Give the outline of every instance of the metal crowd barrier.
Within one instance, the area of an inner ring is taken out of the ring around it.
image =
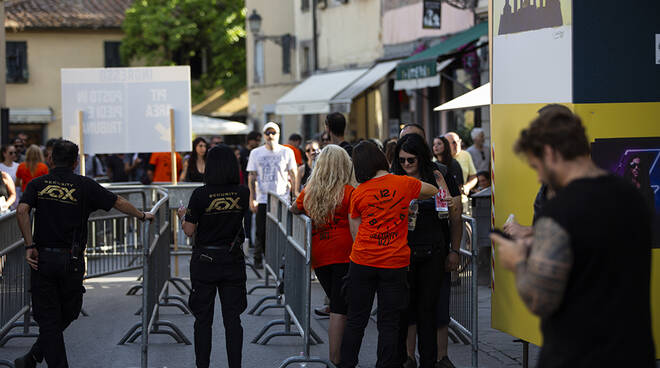
[[[450,297],[450,331],[465,344],[470,344],[472,349],[471,367],[478,367],[478,260],[478,251],[479,251],[476,219],[463,215],[462,222],[464,226],[463,239],[459,254],[459,270],[452,273]]]
[[[270,321],[257,335],[251,342],[266,345],[272,338],[280,336],[300,336],[303,340],[303,353],[286,359],[282,363],[282,368],[294,363],[322,363],[329,367],[334,367],[328,360],[310,356],[310,345],[322,343],[321,338],[311,329],[311,252],[312,224],[310,219],[303,215],[293,215],[288,209],[288,204],[273,193],[269,193],[266,226],[266,255],[264,264],[266,281],[271,277],[280,283],[276,289],[276,295],[262,298],[252,310],[253,313],[258,306],[266,300],[276,299],[277,303],[261,307],[258,313],[267,308],[284,308],[284,319]],[[264,337],[270,328],[278,325],[284,325],[284,331],[273,332]]]
[[[143,246],[142,307],[141,313],[142,317],[141,322],[133,326],[124,336],[119,343],[133,342],[141,336],[141,367],[146,368],[148,364],[148,354],[149,334],[166,334],[174,338],[177,343],[183,343],[190,345],[191,343],[177,326],[171,322],[160,319],[159,310],[160,306],[173,306],[178,304],[168,301],[174,299],[186,303],[181,297],[168,295],[168,286],[171,282],[170,251],[171,225],[169,209],[166,204],[168,200],[168,193],[159,189],[161,197],[151,210],[155,217],[154,221],[145,222],[142,226]],[[161,329],[165,327],[170,329]]]
[[[247,293],[250,294],[259,289],[275,289],[275,295],[262,297],[247,313],[250,314],[261,315],[266,309],[279,308],[283,308],[281,301],[281,296],[282,292],[279,286],[282,281],[280,271],[283,264],[284,246],[286,239],[286,230],[281,229],[282,223],[286,222],[288,207],[277,195],[268,194],[268,199],[266,221],[266,226],[265,253],[263,261],[264,271],[264,284],[252,287]],[[276,302],[262,307],[262,304],[270,299]],[[274,285],[270,283],[271,276],[275,283]]]
[[[36,333],[30,332],[30,327],[37,325],[30,318],[29,270],[25,260],[24,242],[16,220],[15,211],[0,216],[0,347],[4,346],[8,341],[15,338],[36,337]],[[0,360],[0,365],[13,366],[12,363]],[[21,327],[19,331],[14,330]]]

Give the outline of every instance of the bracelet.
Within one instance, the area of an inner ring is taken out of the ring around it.
[[[32,249],[36,248],[36,245],[33,243],[32,245],[26,246],[25,247],[26,250]]]
[[[147,213],[143,212],[143,215],[141,219],[139,220],[144,221],[146,218],[146,214]]]

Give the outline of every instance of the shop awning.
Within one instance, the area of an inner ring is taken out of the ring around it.
[[[54,120],[54,116],[52,108],[10,108],[9,113],[9,122],[12,124],[47,124]]]
[[[382,62],[375,65],[330,101],[332,111],[345,113],[350,112],[350,107],[353,99],[375,84],[380,81],[396,68],[399,60],[395,60],[393,61]]]
[[[435,108],[434,111],[440,111],[475,108],[491,105],[491,95],[490,82],[483,85],[454,99],[447,102]]]
[[[213,118],[205,116],[192,114],[192,132],[195,136],[218,135],[235,135],[248,134],[250,130],[247,125],[242,123],[218,118]]]
[[[331,112],[330,101],[336,96],[364,74],[368,69],[355,69],[351,70],[341,71],[313,75],[305,80],[278,100],[276,104],[275,113],[279,115],[327,114]]]
[[[436,45],[424,51],[409,57],[397,65],[395,90],[406,89],[410,89],[439,86],[440,80],[437,68],[437,61],[439,57],[449,54],[455,51],[459,48],[480,38],[488,34],[488,23],[484,22],[450,37]]]
[[[419,89],[429,87],[436,87],[440,85],[440,72],[450,65],[455,59],[452,58],[436,64],[436,71],[435,75],[429,77],[413,78],[414,79],[395,80],[394,87],[393,89],[396,91],[403,90],[408,90]]]

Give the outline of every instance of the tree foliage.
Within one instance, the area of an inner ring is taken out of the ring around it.
[[[199,102],[207,91],[219,87],[223,88],[227,96],[233,96],[246,86],[245,11],[243,0],[136,0],[128,10],[122,27],[125,35],[120,50],[123,62],[127,64],[131,62],[145,63],[149,65],[191,65],[193,77],[192,93],[193,102]]]

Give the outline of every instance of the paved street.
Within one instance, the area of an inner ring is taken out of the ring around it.
[[[86,283],[86,291],[84,308],[91,316],[78,318],[65,333],[69,358],[72,367],[102,367],[123,368],[139,366],[139,344],[116,345],[123,335],[140,318],[132,314],[139,308],[140,296],[125,296],[126,291],[135,283],[137,273],[125,273],[118,275],[94,279]],[[245,331],[244,367],[277,367],[284,358],[301,353],[301,338],[277,337],[265,346],[249,343],[267,321],[281,317],[281,310],[268,310],[261,316],[243,315],[243,323]],[[509,367],[522,366],[522,348],[520,343],[514,343],[512,337],[490,328],[490,297],[488,288],[480,287],[480,352],[479,357],[480,367]],[[194,347],[175,343],[167,335],[152,335],[149,349],[150,367],[193,367]],[[369,322],[360,356],[361,367],[375,367],[377,329],[374,321]],[[216,367],[226,367],[226,358],[220,308],[217,303],[214,327],[214,347],[212,359]],[[193,339],[193,317],[182,314],[177,308],[162,308],[162,319],[168,320],[179,326],[189,339]],[[0,348],[0,359],[12,359],[26,350],[34,339],[12,340],[4,348]],[[450,343],[450,356],[458,367],[467,367],[470,363],[470,346]],[[323,339],[327,339],[328,319],[321,319],[312,321],[313,327]],[[314,304],[321,305],[323,298],[319,283],[313,283]],[[327,356],[327,342],[312,348],[312,353],[319,356]],[[248,298],[250,308],[261,296],[271,293],[266,290],[260,290]],[[256,276],[248,270],[248,287],[257,284]],[[180,260],[181,273],[187,275],[186,260]],[[538,350],[531,347],[530,358],[533,363]]]

